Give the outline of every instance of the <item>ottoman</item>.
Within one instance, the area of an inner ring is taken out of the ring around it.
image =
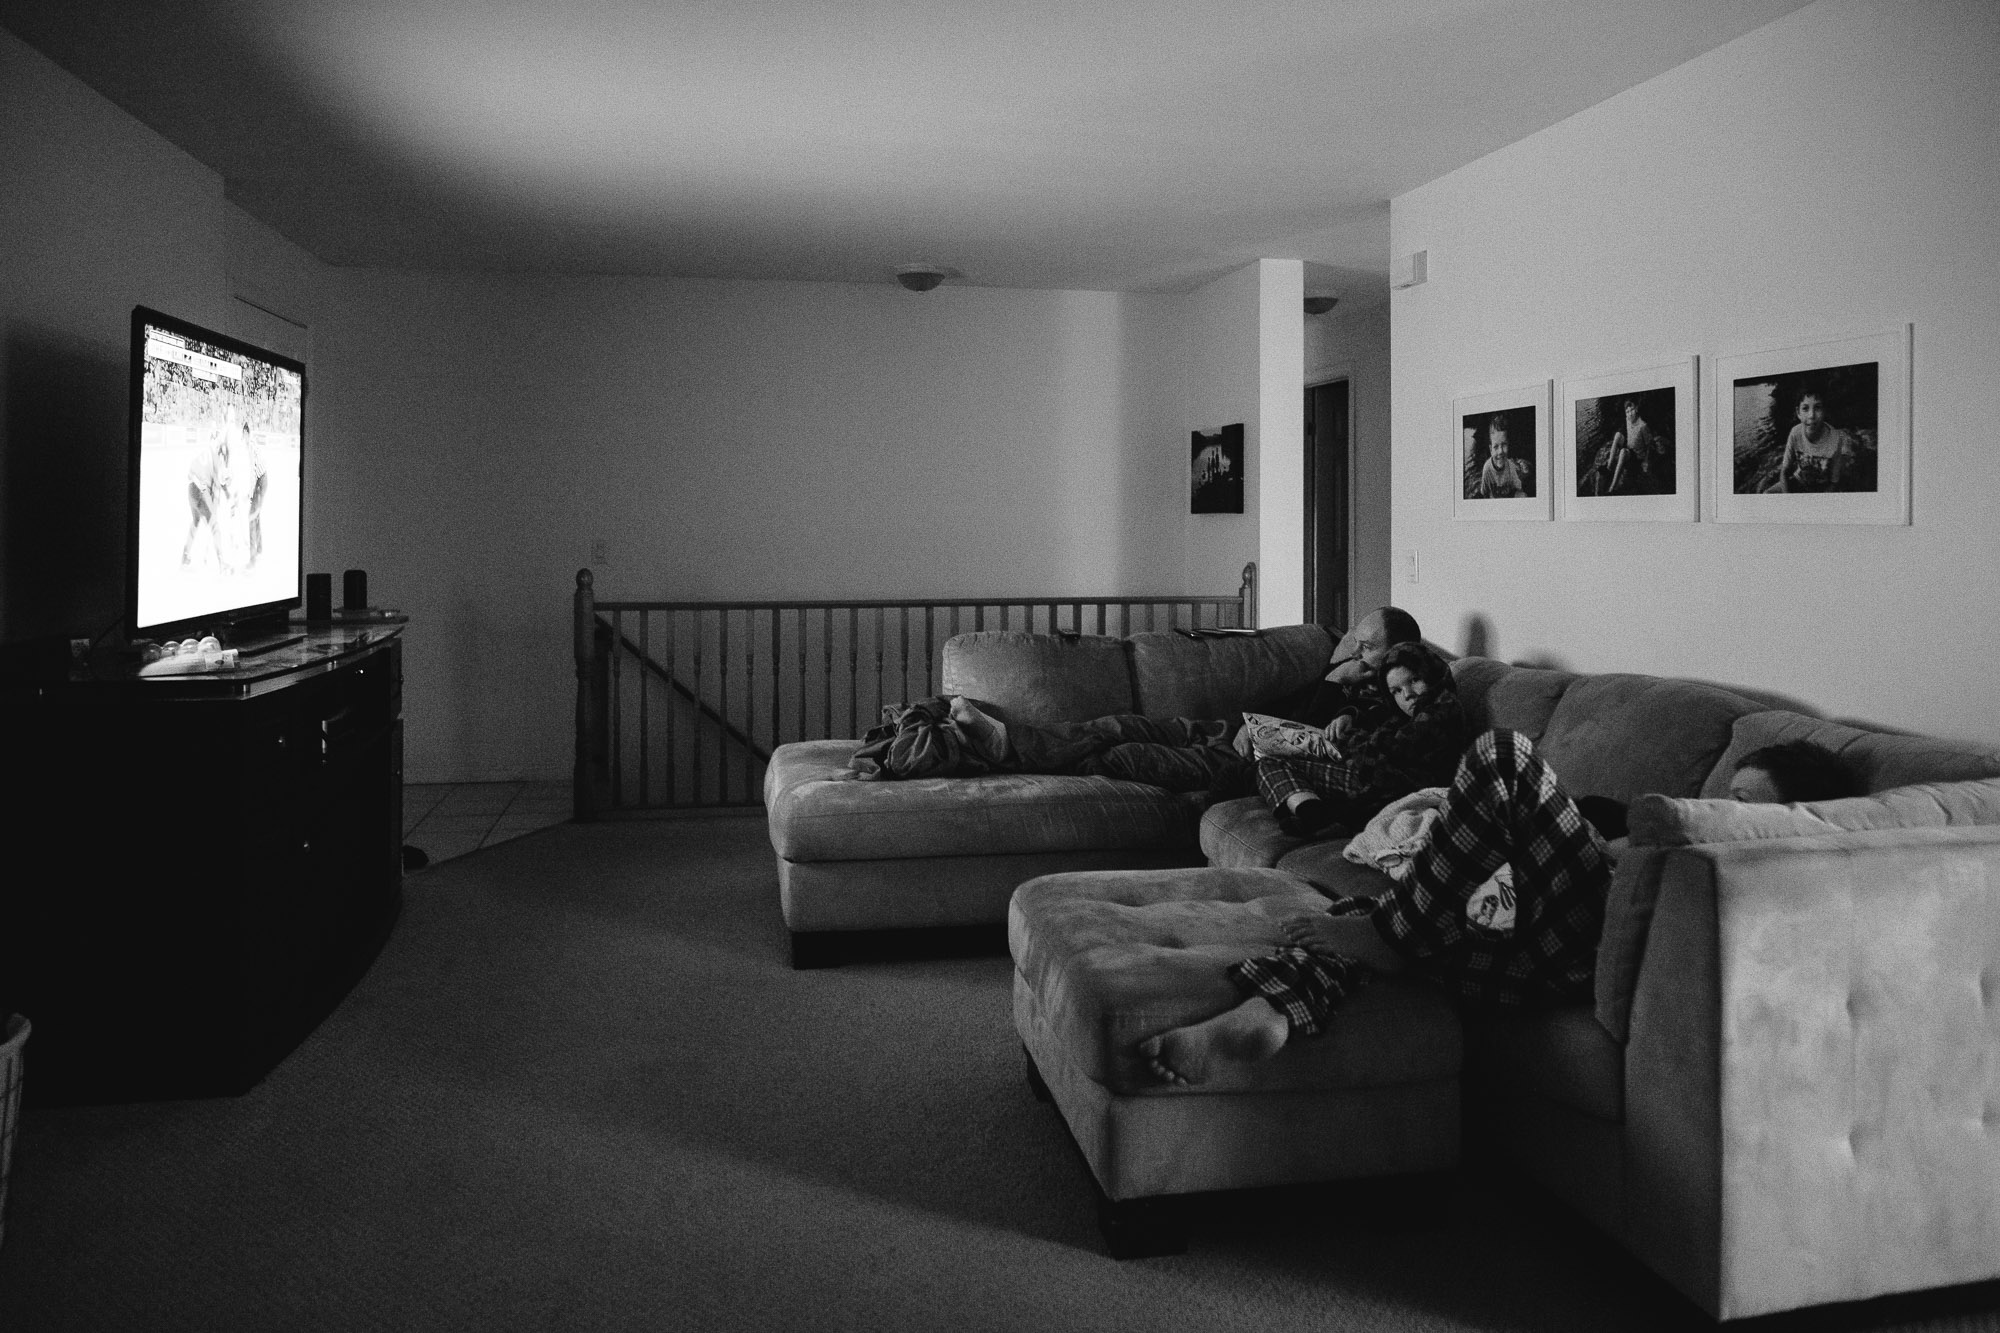
[[[1153,1079],[1135,1048],[1143,1038],[1221,1012],[1241,999],[1223,973],[1230,963],[1284,945],[1279,922],[1325,908],[1325,897],[1304,879],[1274,868],[1212,868],[1092,871],[1047,875],[1020,885],[1009,903],[1009,941],[1014,963],[1014,1012],[1036,1095],[1055,1104],[1096,1181],[1101,1230],[1116,1258],[1179,1252],[1187,1242],[1179,1196],[1198,1192],[1444,1170],[1459,1158],[1461,1033],[1455,1008],[1440,990],[1413,978],[1380,976],[1343,1003],[1331,1028],[1319,1037],[1294,1041],[1271,1060],[1227,1068],[1199,1087],[1164,1085]]]

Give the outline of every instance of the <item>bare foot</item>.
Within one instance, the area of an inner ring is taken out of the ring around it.
[[[1290,945],[1320,956],[1343,956],[1364,962],[1377,972],[1394,973],[1404,970],[1404,960],[1386,942],[1368,917],[1351,915],[1337,916],[1313,913],[1290,918],[1280,923],[1279,929]]]
[[[959,726],[980,756],[988,762],[997,764],[1005,760],[1008,749],[1007,731],[1005,724],[985,713],[964,696],[954,696],[950,703],[950,716]]]
[[[1204,1021],[1171,1030],[1142,1041],[1138,1049],[1153,1074],[1163,1082],[1181,1085],[1201,1084],[1209,1078],[1217,1061],[1252,1062],[1270,1058],[1286,1045],[1290,1029],[1288,1020],[1262,996],[1248,998],[1233,1008]]]

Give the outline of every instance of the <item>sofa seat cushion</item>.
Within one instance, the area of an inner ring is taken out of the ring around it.
[[[1076,1069],[1111,1092],[1127,1095],[1323,1090],[1393,1085],[1456,1077],[1462,1051],[1457,1015],[1444,994],[1425,983],[1401,977],[1377,977],[1343,1003],[1328,1034],[1293,1042],[1271,1060],[1227,1067],[1194,1090],[1164,1086],[1152,1078],[1135,1051],[1144,1038],[1221,1012],[1241,1000],[1224,973],[1229,964],[1284,946],[1278,924],[1290,917],[1324,910],[1325,898],[1293,876],[1271,869],[1211,869],[1089,872],[1040,877],[1017,888],[1009,910],[1009,936],[1019,982],[1032,991],[1045,1026]]]
[[[2000,750],[1991,745],[1869,730],[1782,710],[1766,710],[1740,717],[1734,725],[1731,739],[1699,794],[1708,798],[1727,797],[1730,780],[1743,756],[1770,745],[1797,740],[1813,742],[1834,752],[1854,768],[1866,789],[1871,792],[1923,783],[1951,782],[2000,776]]]
[[[943,646],[940,693],[969,696],[1002,720],[1047,725],[1140,711],[1135,699],[1127,643],[1118,637],[1045,635],[1014,631],[979,631],[952,636]]]
[[[1572,795],[1598,795],[1625,803],[1644,792],[1695,796],[1731,741],[1736,719],[1761,709],[1761,705],[1722,688],[1690,681],[1642,675],[1609,673],[1584,677],[1567,687],[1549,720],[1538,749]]]
[[[1603,1028],[1590,1005],[1573,1005],[1527,1013],[1490,1009],[1467,1012],[1468,1065],[1481,1089],[1529,1091],[1601,1122],[1616,1124],[1624,1117],[1624,1047]]]
[[[1227,868],[1272,868],[1286,854],[1306,845],[1309,840],[1288,835],[1280,830],[1274,814],[1261,797],[1252,796],[1217,802],[1204,813],[1199,830],[1200,847],[1212,865]]]
[[[856,781],[845,765],[859,742],[835,740],[788,743],[775,750],[766,773],[765,798],[770,836],[779,857],[792,862],[851,861],[1042,852],[1196,847],[1200,797],[1110,778],[1011,774],[881,781]]]
[[[1347,860],[1343,853],[1349,839],[1345,836],[1317,839],[1296,838],[1281,832],[1274,814],[1261,798],[1251,797],[1216,803],[1204,814],[1200,828],[1201,849],[1213,866],[1233,868],[1277,868],[1304,880],[1326,895],[1375,897],[1389,889],[1391,881],[1378,870]]]

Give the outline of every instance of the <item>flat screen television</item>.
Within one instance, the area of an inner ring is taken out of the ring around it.
[[[215,633],[227,644],[283,630],[286,614],[301,596],[305,369],[302,363],[140,306],[132,315],[127,609],[132,637],[160,639]]]

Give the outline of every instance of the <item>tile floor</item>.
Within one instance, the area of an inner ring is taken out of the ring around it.
[[[569,782],[498,782],[494,783],[404,784],[404,844],[422,849],[433,864],[546,827],[570,820],[573,796]]]

